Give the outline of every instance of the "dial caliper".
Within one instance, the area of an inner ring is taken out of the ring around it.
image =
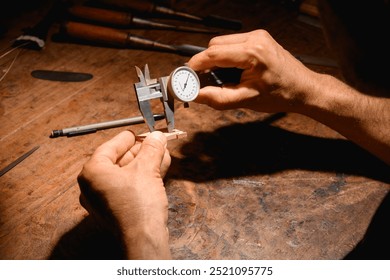
[[[200,82],[198,76],[194,70],[187,66],[181,66],[172,71],[170,75],[154,79],[151,78],[148,66],[146,63],[143,73],[139,67],[135,67],[139,78],[139,82],[134,84],[135,90],[140,111],[148,127],[150,132],[155,131],[155,119],[151,107],[150,100],[155,99],[160,99],[163,105],[166,123],[167,123],[167,135],[168,139],[185,137],[186,133],[176,129],[174,125],[174,98],[187,104],[198,96],[200,88]]]

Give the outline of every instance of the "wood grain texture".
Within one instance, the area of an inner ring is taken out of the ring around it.
[[[297,114],[268,114],[242,110],[216,111],[206,106],[192,103],[187,109],[178,103],[175,112],[175,128],[187,132],[187,137],[169,142],[168,147],[172,156],[172,164],[166,178],[166,186],[169,202],[169,225],[172,256],[177,259],[341,259],[347,256],[358,257],[362,255],[351,254],[369,229],[381,227],[378,211],[390,213],[382,202],[388,202],[387,195],[389,188],[389,168],[321,123]],[[55,129],[126,118],[140,115],[133,86],[138,80],[134,67],[149,64],[152,77],[168,75],[174,68],[186,62],[188,57],[139,49],[124,49],[53,41],[51,37],[42,51],[22,50],[12,68],[0,83],[0,111],[1,115],[0,138],[1,150],[0,169],[36,145],[40,145],[40,149],[0,178],[0,259],[117,259],[122,257],[120,246],[113,237],[98,228],[79,204],[79,191],[76,178],[83,164],[97,147],[124,129],[130,129],[139,134],[147,131],[146,124],[110,129],[91,134],[68,138],[49,139],[50,132]],[[321,30],[297,21],[297,12],[273,1],[177,1],[176,6],[196,14],[213,14],[242,19],[243,32],[264,27],[290,52],[331,58],[332,54],[326,45]],[[138,35],[173,44],[192,44],[206,46],[212,35],[150,30],[134,30]],[[93,79],[80,83],[66,83],[38,80],[29,75],[34,69],[43,69],[92,73]],[[20,15],[0,42],[1,49],[8,47],[11,40],[19,35],[21,28],[39,19],[43,12],[37,11]],[[337,68],[308,65],[315,70],[341,77]],[[377,235],[368,235],[364,242],[375,240],[373,247],[389,246]],[[0,66],[2,71],[9,63],[8,57]],[[58,26],[52,26],[51,35],[56,33]],[[221,34],[232,33],[227,30],[221,30]]]

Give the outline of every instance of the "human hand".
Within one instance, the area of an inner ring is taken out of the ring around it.
[[[193,56],[188,62],[189,66],[196,71],[207,71],[216,68],[229,68],[233,67],[243,69],[240,84],[220,87],[208,86],[202,88],[195,102],[206,104],[216,109],[248,108],[253,110],[272,113],[274,112],[299,111],[299,107],[304,101],[304,94],[313,83],[307,78],[314,73],[307,68],[273,39],[266,30],[257,30],[252,32],[214,37],[206,50]]]
[[[168,170],[171,160],[169,153],[166,147],[168,141],[162,132],[153,132],[140,143],[136,143],[134,134],[128,131],[124,131],[105,143],[98,147],[89,160],[85,163],[81,172],[78,177],[79,186],[81,191],[80,202],[85,209],[101,224],[113,231],[121,240],[125,247],[128,258],[135,259],[163,259],[170,258],[168,242],[169,235],[167,227],[168,211],[168,202],[162,178]]]

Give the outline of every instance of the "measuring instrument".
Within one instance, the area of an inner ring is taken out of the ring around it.
[[[194,70],[187,66],[182,66],[175,69],[171,74],[168,79],[168,92],[175,98],[183,102],[189,102],[194,100],[198,96],[200,88],[200,82],[198,76]]]
[[[139,78],[139,82],[134,84],[136,94],[140,111],[148,127],[150,132],[155,131],[155,121],[149,100],[156,99],[160,99],[163,104],[168,133],[172,133],[176,131],[174,127],[174,98],[187,104],[198,96],[200,88],[200,82],[196,72],[186,65],[178,67],[168,76],[161,77],[156,79],[151,79],[148,65],[146,64],[143,72],[137,66],[135,67]]]
[[[149,128],[149,132],[156,131],[155,122],[164,118],[167,124],[166,135],[168,140],[185,137],[186,133],[174,128],[174,99],[184,102],[185,107],[198,96],[200,88],[200,81],[196,72],[186,65],[178,67],[172,71],[170,75],[154,79],[151,78],[147,63],[142,72],[140,68],[135,66],[140,82],[134,84],[138,105],[142,116],[119,120],[72,127],[59,130],[53,130],[50,136],[52,138],[63,136],[73,136],[96,132],[98,130],[128,125],[137,124],[145,122]],[[153,114],[150,102],[153,99],[159,99],[163,103],[164,113]],[[149,133],[145,133],[137,136],[140,140]]]

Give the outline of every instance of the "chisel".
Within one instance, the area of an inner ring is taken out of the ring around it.
[[[129,9],[133,11],[138,12],[152,14],[159,14],[167,17],[195,22],[203,24],[207,26],[238,30],[242,28],[242,24],[241,21],[226,18],[214,15],[210,15],[203,17],[198,16],[191,14],[183,12],[167,7],[158,5],[149,0],[100,0],[98,1],[106,4],[113,5],[125,9]]]
[[[77,19],[83,20],[87,20],[96,23],[103,24],[119,28],[128,28],[137,27],[170,30],[190,32],[203,33],[214,34],[219,32],[214,30],[194,27],[188,26],[180,26],[162,23],[154,21],[148,20],[135,16],[129,12],[125,12],[117,11],[86,6],[76,5],[68,9],[69,14]]]
[[[63,24],[62,29],[66,34],[72,37],[91,42],[106,44],[118,47],[126,47],[146,49],[164,51],[171,52],[186,56],[191,56],[204,50],[204,47],[186,44],[178,45],[171,45],[162,43],[138,36],[132,35],[131,33],[113,28],[99,26],[78,22],[68,21]]]

